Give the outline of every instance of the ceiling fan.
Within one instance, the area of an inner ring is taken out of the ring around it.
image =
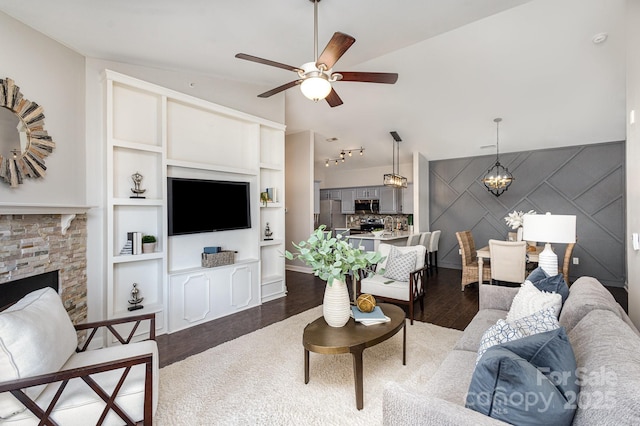
[[[318,4],[321,0],[308,0],[314,3],[314,53],[315,61],[306,63],[299,67],[292,66],[262,58],[242,53],[235,54],[237,58],[272,66],[296,72],[300,78],[258,95],[258,97],[266,98],[298,85],[301,85],[301,90],[306,97],[315,101],[325,98],[331,107],[335,107],[344,103],[333,88],[331,82],[343,81],[394,84],[398,77],[398,73],[358,72],[334,72],[333,67],[338,60],[351,46],[355,42],[355,38],[342,32],[335,32],[331,39],[319,57],[318,54]]]

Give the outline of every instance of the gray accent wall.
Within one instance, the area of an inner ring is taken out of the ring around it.
[[[513,173],[515,180],[506,192],[497,197],[488,192],[480,180],[495,161],[495,154],[478,157],[430,161],[430,230],[442,230],[438,253],[438,265],[444,267],[462,269],[455,231],[471,230],[477,248],[487,245],[489,239],[505,239],[511,230],[503,218],[510,212],[534,210],[538,213],[567,214],[577,215],[577,242],[572,255],[580,260],[578,265],[570,264],[570,282],[581,276],[593,276],[608,286],[624,287],[625,278],[625,141],[502,154],[499,161]],[[553,244],[561,269],[566,245]]]

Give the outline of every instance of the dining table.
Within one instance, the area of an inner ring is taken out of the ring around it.
[[[489,246],[488,245],[476,250],[477,254],[478,266],[479,278],[478,282],[480,285],[483,281],[483,269],[484,259],[490,259],[491,255]],[[545,246],[527,246],[527,250],[528,262],[538,263],[539,259],[539,255],[543,250]],[[535,247],[535,251],[529,249],[532,247]]]

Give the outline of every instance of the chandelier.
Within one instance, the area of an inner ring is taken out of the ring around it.
[[[391,131],[390,133],[394,140],[394,144],[393,157],[392,164],[393,170],[391,174],[384,174],[383,179],[383,183],[385,186],[389,186],[397,188],[407,188],[407,178],[400,175],[399,172],[399,144],[402,140],[401,139],[396,131]]]
[[[500,118],[495,118],[494,121],[496,124],[496,163],[490,168],[482,179],[482,182],[489,192],[490,192],[497,197],[506,191],[513,181],[515,179],[510,171],[499,163],[499,123],[503,120]]]

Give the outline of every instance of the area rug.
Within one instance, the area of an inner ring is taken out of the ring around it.
[[[414,321],[414,325],[407,324],[407,364],[402,366],[402,331],[386,341],[364,351],[364,409],[356,410],[353,363],[351,354],[325,355],[310,353],[310,382],[304,385],[304,350],[302,344],[302,334],[305,326],[323,314],[320,306],[160,369],[159,405],[154,420],[157,425],[368,425],[382,425],[382,392],[387,382],[405,382],[413,387],[423,385],[434,373],[460,336],[460,331]]]

